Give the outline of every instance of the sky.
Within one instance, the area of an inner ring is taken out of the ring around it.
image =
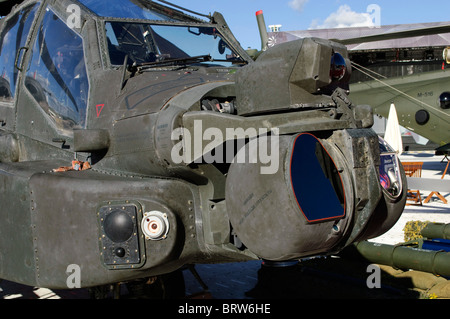
[[[261,44],[255,13],[263,9],[266,25],[282,25],[281,31],[290,31],[323,28],[368,26],[419,23],[450,21],[450,15],[448,9],[448,2],[443,0],[313,0],[229,0],[225,1],[209,0],[168,0],[173,3],[201,13],[212,13],[216,11],[223,14],[231,30],[244,48],[260,49]]]

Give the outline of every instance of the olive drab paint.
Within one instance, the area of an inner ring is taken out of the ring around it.
[[[346,47],[336,42],[314,38],[307,38],[267,48],[253,58],[240,45],[220,13],[200,14],[161,1],[103,0],[27,0],[12,8],[10,14],[0,20],[0,200],[0,278],[28,285],[57,289],[95,287],[173,273],[188,264],[237,262],[258,259],[277,261],[337,253],[355,242],[374,237],[391,229],[403,211],[406,199],[405,174],[397,160],[381,161],[380,147],[383,143],[372,129],[373,113],[369,105],[357,105],[352,102],[348,85],[352,70]],[[384,188],[379,181],[381,164],[386,172],[387,184],[397,186]]]

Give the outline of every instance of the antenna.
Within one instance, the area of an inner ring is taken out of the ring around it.
[[[264,17],[263,12],[264,11],[260,10],[256,12],[256,16],[261,39],[261,49],[262,51],[266,51],[268,48],[268,35]]]

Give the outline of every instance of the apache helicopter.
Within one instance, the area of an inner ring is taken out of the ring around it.
[[[71,269],[79,269],[79,287],[96,287],[158,276],[174,272],[186,265],[254,260],[283,261],[318,255],[334,254],[355,242],[379,236],[393,226],[403,211],[406,199],[406,177],[396,155],[372,129],[373,115],[370,106],[353,104],[347,96],[351,67],[346,46],[331,41],[314,38],[291,42],[268,49],[253,60],[234,37],[221,14],[203,15],[164,1],[122,0],[58,0],[25,0],[0,21],[0,203],[0,278],[32,286],[66,290]]]

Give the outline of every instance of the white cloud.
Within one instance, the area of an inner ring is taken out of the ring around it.
[[[372,15],[368,13],[358,13],[354,11],[347,5],[341,5],[337,11],[329,15],[321,25],[318,19],[314,20],[311,24],[310,29],[324,29],[335,28],[358,27],[373,27],[375,26]]]
[[[305,5],[309,0],[293,0],[288,3],[288,4],[291,8],[297,11],[302,12]]]

